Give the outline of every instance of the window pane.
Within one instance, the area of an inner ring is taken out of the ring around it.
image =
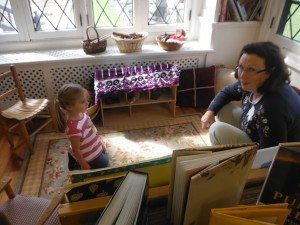
[[[76,28],[74,15],[73,2],[72,0],[29,0],[31,11],[33,23],[35,31],[41,31],[62,30],[68,30]]]
[[[158,24],[170,24],[183,23],[184,21],[184,12],[185,0],[177,0],[173,1],[169,0],[150,0],[149,3],[149,14],[148,23],[149,25]]]
[[[287,0],[284,8],[279,27],[277,33],[283,36],[296,41],[300,43],[300,1],[298,0]]]
[[[0,33],[7,32],[12,32],[17,31],[15,22],[12,8],[11,7],[10,0],[0,0]]]
[[[132,26],[133,24],[133,1],[131,0],[93,0],[93,5],[94,23],[96,27],[113,27]]]

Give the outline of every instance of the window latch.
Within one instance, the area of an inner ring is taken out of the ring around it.
[[[272,17],[271,22],[269,28],[272,29],[275,17]]]
[[[82,25],[82,17],[80,13],[79,18],[81,27]]]

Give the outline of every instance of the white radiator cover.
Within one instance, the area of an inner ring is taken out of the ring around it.
[[[180,69],[194,68],[205,66],[206,57],[206,53],[201,53],[196,56],[192,54],[190,56],[180,56],[174,57],[174,55],[171,57],[165,54],[165,57],[161,56],[155,59],[138,57],[134,57],[130,59],[126,56],[115,57],[110,61],[109,57],[103,59],[91,58],[85,58],[73,60],[64,60],[64,59],[53,61],[31,62],[14,63],[18,73],[27,98],[46,98],[53,99],[56,95],[58,90],[63,84],[72,82],[74,83],[78,83],[87,88],[91,87],[93,80],[93,74],[96,68],[100,69],[117,68],[125,66],[146,65],[160,63],[166,63],[177,64],[182,68]],[[0,93],[2,93],[14,84],[6,79],[0,87]],[[6,65],[0,64],[0,71],[2,72],[9,69],[9,65],[5,62]],[[10,104],[18,98],[14,96],[10,99],[6,100],[5,104]]]

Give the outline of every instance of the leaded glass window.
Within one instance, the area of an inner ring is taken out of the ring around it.
[[[173,1],[167,0],[149,0],[149,14],[148,23],[149,25],[158,24],[170,24],[183,23],[184,21],[184,11],[185,1],[183,0],[177,0]]]
[[[278,29],[277,33],[283,36],[298,42],[300,42],[300,0],[287,0],[285,5],[283,11],[280,23]]]
[[[29,0],[30,7],[31,11],[32,19],[35,31],[42,31],[61,30],[65,30],[76,29],[74,14],[73,1],[71,0]]]
[[[0,33],[9,32],[13,32],[17,31],[17,28],[15,23],[14,14],[13,10],[10,3],[10,0],[0,0]]]
[[[96,27],[116,27],[133,26],[133,1],[131,0],[93,0],[93,5],[94,23]]]
[[[68,40],[68,38],[78,39],[79,38],[85,38],[85,31],[88,26],[96,26],[99,35],[107,34],[115,31],[120,32],[127,32],[146,31],[153,34],[167,32],[174,32],[178,28],[188,28],[189,24],[193,24],[194,19],[189,18],[187,14],[187,9],[191,15],[191,0],[0,0],[0,43],[19,41],[34,42],[38,40],[52,41],[60,46],[60,39]]]

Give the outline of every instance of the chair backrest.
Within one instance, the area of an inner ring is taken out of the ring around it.
[[[5,90],[5,92],[0,95],[0,101],[2,101],[12,95],[17,94],[19,98],[21,101],[25,101],[26,98],[21,85],[17,72],[14,66],[12,64],[10,67],[10,70],[0,74],[0,82],[3,82],[6,78],[10,78],[12,79],[14,83],[14,87],[11,88],[7,90]]]
[[[4,190],[9,198],[7,201],[0,204],[0,225],[23,224],[27,224],[44,225],[47,220],[47,224],[60,225],[59,219],[57,211],[58,209],[58,205],[63,201],[64,197],[64,192],[61,190],[55,193],[51,200],[38,197],[34,197],[19,195],[15,195],[10,183],[12,179],[9,177],[0,178],[0,193]]]

